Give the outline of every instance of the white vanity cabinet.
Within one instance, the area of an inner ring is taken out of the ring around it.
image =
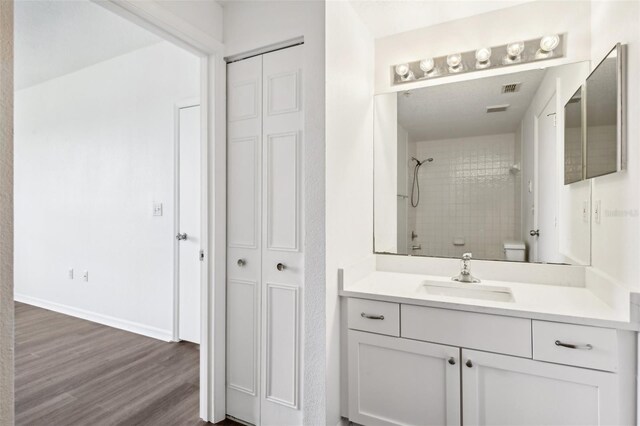
[[[455,347],[397,338],[371,333],[349,330],[349,419],[353,422],[365,425],[460,425],[460,370],[459,365],[460,349]]]
[[[350,298],[348,302],[348,337],[349,421],[364,425],[609,425],[630,424],[635,421],[634,403],[635,395],[635,333],[627,331],[429,307]]]

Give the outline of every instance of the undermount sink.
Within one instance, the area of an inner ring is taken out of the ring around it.
[[[448,282],[444,281],[428,280],[424,280],[420,286],[419,291],[424,291],[429,294],[443,296],[458,297],[462,298],[486,300],[505,302],[513,302],[514,300],[511,290],[507,287],[489,286],[477,283]]]

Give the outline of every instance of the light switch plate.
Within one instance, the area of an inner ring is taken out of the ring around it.
[[[68,278],[72,280],[74,279],[74,270],[73,268],[69,268],[68,271]]]
[[[583,201],[582,212],[583,216],[583,220],[586,224],[589,220],[589,216],[588,201],[586,200]]]
[[[163,204],[157,202],[153,204],[153,216],[160,217],[158,216],[163,216]]]
[[[595,201],[594,212],[594,219],[596,224],[600,224],[601,220],[602,213],[601,210],[601,200],[597,200]]]
[[[87,270],[85,270],[83,274],[83,280],[86,282],[90,281],[89,280],[89,275]]]

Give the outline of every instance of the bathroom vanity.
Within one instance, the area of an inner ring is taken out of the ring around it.
[[[528,282],[500,281],[489,279],[462,288],[448,277],[418,273],[420,269],[440,271],[457,266],[448,259],[431,259],[428,265],[418,259],[378,255],[373,266],[342,271],[341,295],[345,298],[344,325],[347,329],[348,399],[349,421],[365,425],[540,425],[544,424],[569,425],[635,424],[636,376],[636,307],[622,290],[608,287],[583,268],[557,265],[517,265],[525,268],[540,267],[539,271],[521,269]],[[495,276],[501,265],[495,262],[476,262],[485,275]],[[613,307],[602,298],[604,292],[627,308]],[[515,270],[498,272],[502,278]]]

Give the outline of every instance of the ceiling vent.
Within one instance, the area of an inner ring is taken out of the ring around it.
[[[502,88],[501,93],[505,94],[506,93],[514,93],[519,91],[521,84],[522,83],[509,83],[511,84],[506,84],[502,86]]]
[[[486,108],[486,112],[489,113],[502,112],[506,111],[509,107],[511,105],[507,104],[502,104],[504,105],[499,105],[487,106]]]

